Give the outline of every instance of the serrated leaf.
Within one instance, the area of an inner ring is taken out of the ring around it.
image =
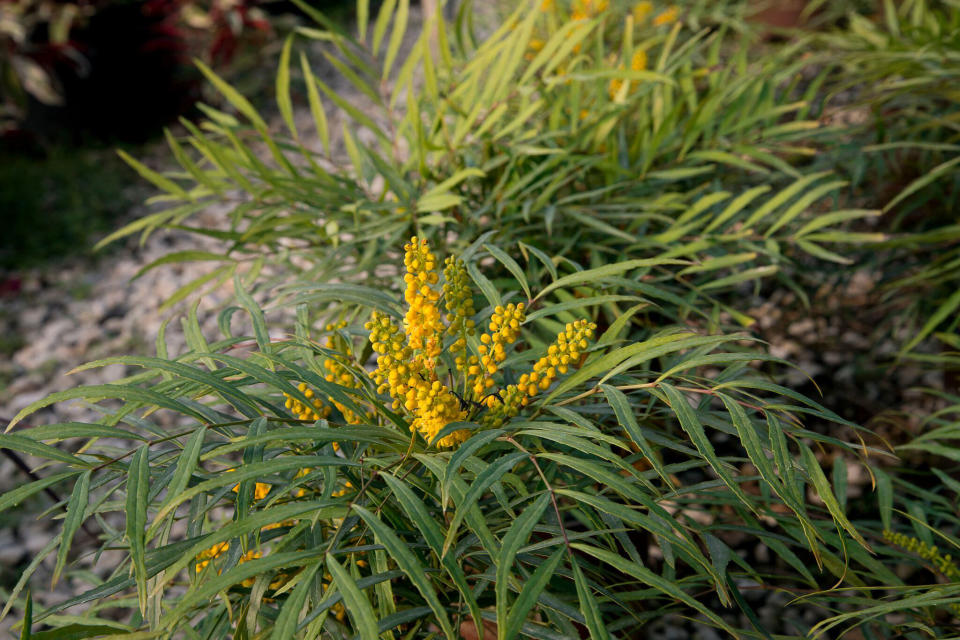
[[[360,516],[373,532],[376,537],[387,550],[391,557],[404,572],[426,601],[434,613],[439,624],[445,635],[452,640],[455,636],[453,629],[445,610],[424,570],[423,566],[411,550],[407,543],[403,541],[375,515],[359,505],[353,505],[352,509]]]
[[[498,626],[500,640],[510,639],[518,637],[521,627],[543,591],[557,569],[566,552],[566,548],[560,547],[545,561],[540,564],[524,585],[509,612],[505,624],[501,623]]]
[[[485,244],[484,248],[508,270],[516,279],[521,286],[529,301],[532,298],[530,288],[525,275],[519,264],[515,260],[502,250],[494,245],[489,244]]]
[[[804,467],[818,495],[836,522],[867,550],[872,552],[871,547],[842,511],[840,506],[828,481],[811,449],[802,443],[800,447]]]
[[[91,471],[88,470],[81,474],[76,483],[67,504],[67,513],[63,523],[60,543],[57,550],[57,556],[51,584],[55,585],[63,571],[74,536],[84,521],[88,504],[88,499]]]
[[[138,600],[141,614],[146,615],[147,599],[145,553],[145,534],[148,500],[148,491],[150,483],[149,446],[145,444],[138,449],[131,460],[128,472],[126,491],[125,530],[130,549],[130,555],[137,587]]]
[[[361,640],[377,640],[379,633],[376,615],[371,604],[350,575],[337,561],[331,554],[326,553],[326,565],[336,584],[338,590],[343,596],[345,607],[351,618]]]
[[[730,490],[739,498],[742,503],[753,511],[756,511],[756,507],[733,478],[730,473],[727,464],[722,462],[717,455],[692,407],[684,396],[670,384],[661,383],[658,388],[662,390],[666,396],[670,406],[684,430],[690,438],[696,448]]]
[[[651,258],[649,259],[636,259],[610,264],[595,268],[574,273],[560,278],[540,291],[534,299],[538,299],[557,288],[564,288],[586,283],[595,284],[600,282],[603,278],[615,276],[636,269],[656,266],[671,265],[688,265],[689,263],[685,261],[670,259]]]
[[[575,584],[580,604],[580,609],[584,616],[591,640],[609,640],[610,636],[604,625],[597,603],[575,557],[572,562]]]
[[[550,493],[544,493],[530,506],[522,511],[520,515],[512,524],[503,537],[499,556],[496,560],[496,580],[494,584],[496,595],[496,612],[498,620],[508,620],[508,597],[511,572],[517,553],[522,545],[527,541],[533,529],[539,521],[550,499]],[[507,625],[498,625],[499,640],[507,639]]]
[[[520,452],[515,452],[499,459],[481,472],[470,486],[457,508],[448,528],[448,532],[444,544],[442,555],[446,555],[457,536],[459,526],[468,511],[472,508],[483,493],[495,482],[499,481],[521,458],[525,458],[527,454]]]

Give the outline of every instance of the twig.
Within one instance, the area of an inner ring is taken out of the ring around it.
[[[528,451],[510,436],[504,436],[503,440],[511,443],[523,453],[527,455],[543,481],[549,493],[568,555],[573,559],[573,554],[569,540],[563,521],[554,490],[550,484],[538,463],[535,456]]]

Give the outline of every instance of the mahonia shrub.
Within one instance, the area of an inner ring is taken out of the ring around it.
[[[835,248],[881,241],[883,234],[849,233],[849,222],[877,216],[880,212],[843,207],[845,181],[837,178],[816,149],[839,128],[819,121],[814,98],[822,73],[805,87],[801,79],[820,62],[802,42],[768,50],[760,61],[749,57],[753,41],[730,32],[749,29],[734,19],[716,24],[709,11],[665,3],[525,0],[479,37],[470,2],[464,2],[456,20],[449,23],[440,11],[415,32],[408,0],[382,3],[374,17],[364,1],[357,4],[357,31],[345,29],[305,4],[318,26],[300,29],[285,44],[278,67],[276,105],[283,127],[273,127],[249,100],[207,68],[202,70],[229,103],[223,111],[203,106],[204,122],[184,122],[185,135],[167,135],[178,168],[160,173],[127,156],[132,166],[161,190],[155,209],[102,241],[171,228],[212,236],[224,243],[214,251],[177,253],[145,266],[146,270],[185,260],[208,260],[212,269],[175,292],[170,305],[228,282],[236,273],[252,279],[271,264],[269,288],[336,280],[380,287],[392,286],[379,268],[382,255],[412,235],[431,235],[438,249],[457,254],[483,233],[495,230],[502,245],[519,243],[593,267],[614,258],[684,257],[690,263],[663,266],[661,286],[685,315],[716,308],[740,327],[755,321],[736,305],[738,285],[776,278],[799,290],[793,275],[810,258],[843,263]],[[220,200],[231,215],[215,233],[191,224],[192,216]],[[310,54],[319,47],[353,93],[339,92],[313,69]],[[293,117],[296,103],[309,108],[308,122]]]
[[[16,416],[0,445],[49,460],[46,477],[0,497],[0,510],[57,484],[72,485],[61,532],[36,558],[13,590],[3,613],[30,600],[23,590],[43,559],[54,555],[54,577],[84,581],[83,561],[68,563],[82,524],[93,531],[100,549],[122,550],[124,559],[106,580],[49,609],[25,608],[24,628],[113,625],[145,636],[266,636],[282,638],[458,637],[483,629],[499,638],[529,637],[636,636],[650,620],[675,612],[737,637],[745,633],[734,610],[753,615],[739,589],[745,580],[786,588],[816,589],[877,567],[866,541],[847,519],[811,446],[857,451],[803,427],[801,416],[843,423],[836,415],[805,397],[772,383],[748,365],[759,357],[744,347],[747,335],[692,331],[683,325],[650,326],[643,337],[629,326],[636,312],[610,315],[606,309],[621,298],[602,292],[603,283],[642,282],[652,266],[642,261],[575,271],[538,287],[532,263],[524,270],[505,249],[476,243],[459,256],[437,257],[426,238],[414,237],[404,246],[401,295],[358,285],[335,285],[341,302],[299,306],[294,336],[272,340],[264,311],[236,279],[238,299],[249,317],[254,335],[226,334],[215,343],[203,340],[191,313],[185,325],[191,351],[180,355],[114,357],[84,366],[124,363],[144,370],[116,383],[71,389],[36,402]],[[104,416],[96,422],[22,427],[21,420],[53,402],[83,398]],[[732,551],[729,529],[773,548],[792,573],[766,576]],[[496,255],[517,272],[512,286],[494,285],[477,267]],[[718,449],[707,434],[715,430],[733,436],[733,445]],[[139,442],[124,452],[104,437]],[[53,444],[74,438],[83,444],[67,450]],[[78,604],[88,607],[78,615],[61,615]],[[123,529],[109,524],[120,513]]]

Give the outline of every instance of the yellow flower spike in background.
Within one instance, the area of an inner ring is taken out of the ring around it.
[[[886,540],[911,552],[916,554],[933,565],[936,570],[952,582],[960,581],[960,570],[950,554],[942,555],[937,546],[928,544],[915,537],[885,529],[882,534]],[[945,607],[951,610],[954,615],[960,616],[960,603],[946,603]]]
[[[203,551],[197,556],[196,563],[196,572],[200,573],[209,565],[210,561],[220,556],[228,551],[230,546],[228,542],[222,542],[214,545],[208,549]]]
[[[332,410],[330,406],[323,403],[321,399],[315,396],[315,392],[305,383],[301,382],[298,386],[298,390],[311,400],[312,406],[305,405],[297,399],[285,393],[283,394],[286,399],[285,403],[285,407],[291,411],[300,420],[316,420],[329,417]]]
[[[258,482],[255,484],[254,499],[258,501],[264,499],[269,493],[271,488],[271,484]],[[233,493],[238,493],[240,485],[238,484],[232,488]],[[225,472],[230,473],[235,471],[235,469],[229,469]]]
[[[654,26],[658,26],[671,24],[677,20],[679,16],[679,9],[675,6],[670,6],[654,18],[652,23]]]
[[[343,362],[333,357],[329,357],[323,361],[324,368],[327,372],[325,376],[326,381],[351,389],[356,389],[360,387],[360,382]],[[347,326],[346,320],[335,324],[328,324],[324,329],[332,334],[326,338],[325,347],[342,355],[345,360],[353,360],[349,342],[337,332]],[[363,418],[329,395],[327,401],[339,410],[347,424],[360,424]],[[339,444],[333,443],[334,450],[339,450]]]
[[[450,347],[451,351],[456,352],[466,351],[468,337],[475,335],[475,323],[473,319],[475,312],[470,278],[463,261],[451,256],[445,260],[443,293],[445,307],[447,311],[446,319],[449,324],[447,330],[448,334],[459,337]]]
[[[647,53],[643,50],[637,50],[632,55],[630,67],[631,71],[642,71],[646,69],[647,63]],[[624,84],[625,80],[621,78],[612,78],[609,84],[608,92],[611,99],[615,100]],[[634,91],[639,87],[639,83],[635,81],[629,81],[632,85],[628,91]],[[623,69],[623,65],[620,65],[619,69]]]
[[[636,25],[640,25],[644,23],[652,12],[654,7],[652,2],[646,1],[642,1],[633,6],[632,13]]]

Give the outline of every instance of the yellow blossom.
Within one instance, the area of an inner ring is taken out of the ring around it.
[[[679,9],[675,6],[671,6],[659,14],[654,18],[652,23],[654,26],[658,26],[670,24],[676,21],[679,16]]]
[[[286,393],[283,394],[286,399],[285,403],[285,407],[291,411],[300,420],[306,421],[311,420],[315,421],[329,416],[331,412],[331,407],[323,403],[322,401],[306,383],[301,382],[298,386],[298,390],[307,398],[311,401],[311,405],[305,405],[299,400]]]
[[[521,375],[516,384],[508,386],[502,393],[495,397],[490,397],[485,401],[489,411],[483,420],[485,425],[498,428],[508,419],[517,415],[520,409],[527,404],[528,398],[548,389],[558,376],[567,373],[571,367],[579,366],[580,361],[594,335],[596,324],[581,319],[572,323],[568,323],[548,348],[546,354],[534,363],[532,371]]]
[[[635,23],[639,25],[644,23],[653,10],[653,6],[652,2],[646,1],[642,1],[633,6],[632,12]]]
[[[641,71],[645,69],[647,65],[647,53],[643,50],[637,50],[632,54],[630,67],[631,71]],[[613,78],[609,83],[608,92],[611,99],[616,99],[624,83],[624,79],[620,78]],[[633,83],[633,91],[639,86]],[[621,64],[619,68],[623,68]]]
[[[429,441],[433,441],[441,430],[451,422],[463,420],[466,416],[456,395],[440,381],[437,369],[437,358],[442,350],[442,338],[446,332],[438,305],[440,294],[434,287],[438,282],[437,261],[426,240],[413,237],[405,247],[405,300],[408,306],[403,323],[403,334],[392,319],[377,311],[365,326],[370,332],[370,341],[375,352],[379,354],[377,368],[372,374],[380,393],[387,392],[394,400],[394,409],[404,409],[411,418],[411,429],[418,431]],[[442,438],[438,445],[451,446],[464,440],[469,433],[463,430]],[[467,312],[466,298],[448,303],[448,316]],[[459,266],[448,263],[447,273],[451,276],[451,286],[456,288]]]
[[[269,493],[271,488],[271,484],[256,482],[254,492],[254,499],[258,501],[264,499]],[[238,484],[232,488],[233,493],[238,493],[240,485]],[[235,471],[234,469],[230,469],[226,472],[231,472]]]
[[[478,350],[480,357],[468,361],[468,377],[475,399],[480,399],[493,384],[492,376],[497,373],[499,366],[506,358],[505,348],[516,341],[521,324],[525,321],[525,303],[511,304],[505,307],[497,306],[492,314],[488,327],[488,332],[481,335]]]
[[[327,372],[324,377],[326,381],[345,387],[353,389],[359,388],[360,382],[343,362],[333,357],[329,357],[324,360],[323,365]],[[346,327],[347,323],[344,321],[336,324],[329,324],[324,328],[331,334],[326,338],[325,346],[330,350],[342,354],[345,360],[350,358],[350,344],[343,336],[336,332]],[[326,399],[340,411],[346,424],[358,424],[363,420],[358,414],[329,395]],[[335,442],[333,446],[334,450],[339,450],[339,445]]]
[[[199,573],[209,565],[210,561],[218,557],[229,550],[229,542],[221,542],[214,545],[208,549],[203,551],[197,556],[196,563],[196,572]]]

